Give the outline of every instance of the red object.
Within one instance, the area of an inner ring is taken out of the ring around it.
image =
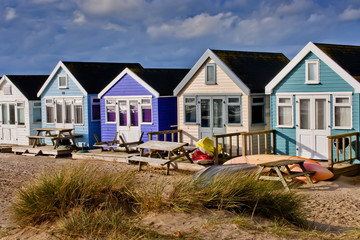
[[[213,157],[209,156],[208,154],[204,153],[203,152],[199,150],[195,150],[192,155],[192,158],[195,163],[202,164],[210,164],[214,162]]]

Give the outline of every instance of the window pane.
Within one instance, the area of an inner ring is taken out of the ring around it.
[[[290,104],[291,104],[291,102],[290,98],[279,98],[279,103]]]
[[[24,108],[17,108],[17,115],[18,121],[18,125],[25,125],[24,112]]]
[[[279,106],[279,115],[278,124],[282,126],[291,126],[293,121],[292,118],[292,107],[290,106]]]
[[[151,102],[151,100],[149,99],[142,99],[141,102],[143,104],[150,104]]]
[[[151,107],[149,106],[143,106],[142,109],[142,122],[148,122],[146,123],[152,122],[152,120]]]
[[[92,120],[100,120],[100,105],[96,104],[98,105],[92,105]]]
[[[308,80],[311,81],[317,80],[317,63],[308,63]]]
[[[127,102],[125,101],[119,101],[119,115],[120,119],[119,124],[121,126],[127,126]]]
[[[218,99],[214,99],[213,102],[213,127],[216,128],[222,128],[224,127],[223,120],[223,106],[222,101],[224,100]]]
[[[106,109],[107,118],[107,122],[114,122],[116,121],[116,117],[115,106],[107,106]]]
[[[315,102],[315,129],[326,129],[326,100],[324,99],[316,99]]]
[[[41,107],[41,102],[34,102],[33,106],[34,104],[34,107]]]
[[[240,102],[240,98],[236,97],[237,98],[228,98],[228,103],[239,103]]]
[[[138,101],[136,100],[132,100],[134,101],[130,101],[130,120],[131,126],[138,126]]]
[[[33,121],[34,123],[39,122],[41,122],[41,108],[34,108],[33,111]]]
[[[59,77],[59,86],[62,87],[66,87],[67,83],[66,82],[66,77]]]
[[[208,99],[202,99],[201,102],[201,127],[210,127],[210,100]]]
[[[207,65],[207,74],[206,78],[207,76],[206,82],[213,83],[215,83],[215,66],[213,65]]]
[[[196,122],[196,105],[185,105],[185,122],[194,123]]]
[[[60,103],[56,103],[56,122],[59,123],[63,123],[62,110],[63,110],[62,108],[62,104]]]
[[[15,104],[9,104],[9,123],[12,125],[16,124],[15,123]]]
[[[74,109],[75,117],[75,124],[83,124],[83,110],[82,105],[75,105]]]
[[[349,103],[349,98],[345,97],[346,98],[336,98],[336,103]]]
[[[350,116],[351,118],[351,114],[350,110],[351,110],[350,106],[344,107],[346,106],[340,106],[342,107],[336,106],[335,109],[335,126],[340,127],[350,127],[351,121]]]
[[[65,123],[71,123],[72,121],[71,107],[71,103],[66,103],[65,108]]]
[[[7,104],[2,104],[2,123],[4,124],[8,124],[8,115],[7,115],[8,113],[7,108]]]
[[[264,115],[264,105],[256,105],[258,106],[254,105],[256,106],[252,106],[252,124],[256,124],[263,123],[265,122]]]
[[[228,123],[236,123],[240,124],[241,123],[240,112],[240,106],[239,106],[232,105],[228,106]]]
[[[54,123],[54,110],[53,106],[46,106],[46,122],[49,123]]]
[[[300,129],[310,129],[310,99],[300,99]]]
[[[195,98],[185,98],[185,103],[187,103],[192,104],[190,103],[195,104]]]

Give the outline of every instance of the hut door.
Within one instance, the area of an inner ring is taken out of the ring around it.
[[[224,111],[225,107],[224,104],[225,100],[224,97],[201,97],[198,102],[200,111],[200,118],[199,139],[206,137],[212,138],[213,135],[226,133],[224,122]]]
[[[2,103],[1,106],[1,129],[0,129],[2,137],[1,139],[3,143],[17,144],[17,136],[16,115],[16,104],[14,103]]]
[[[328,142],[326,136],[330,135],[330,106],[329,95],[317,96],[296,96],[296,120],[297,154],[298,156],[307,158],[316,159],[328,159]]]
[[[74,128],[73,114],[72,112],[73,100],[71,99],[65,99],[61,98],[59,99],[55,99],[55,127],[58,128]]]
[[[120,134],[124,137],[125,141],[130,142],[136,141],[139,139],[140,135],[139,112],[139,104],[138,100],[134,99],[134,100],[129,99],[125,100],[126,99],[122,100],[119,100],[118,103],[118,125],[117,123],[118,127],[119,134]]]

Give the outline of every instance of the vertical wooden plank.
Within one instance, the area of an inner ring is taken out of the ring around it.
[[[275,131],[272,131],[271,134],[271,139],[272,143],[271,146],[272,144],[271,149],[271,153],[274,154],[275,154]]]
[[[261,140],[260,142],[261,138],[260,136],[262,135],[258,134],[257,134],[258,148],[258,154],[261,154]]]
[[[222,152],[224,158],[225,156],[226,151],[227,153],[226,149],[227,151],[225,141],[225,137],[222,137]]]
[[[183,140],[183,130],[179,130],[178,134],[179,142],[181,142],[182,144]]]
[[[229,139],[230,149],[230,157],[232,157],[232,136],[229,136],[230,140]]]
[[[218,165],[219,164],[218,153],[218,139],[219,138],[215,137],[214,136],[215,140],[214,155],[215,165]]]
[[[241,155],[239,154],[240,146],[239,142],[240,144],[239,139],[239,135],[236,135],[237,145],[237,156]]]
[[[164,141],[167,141],[167,138],[168,134],[166,133],[162,134],[164,135]]]
[[[359,138],[358,133],[356,133],[355,138],[355,158],[358,159],[359,159],[358,152],[359,151],[358,146]]]
[[[244,133],[242,136],[242,156],[246,156],[247,152],[246,153],[247,144],[246,140],[246,136]]]
[[[332,145],[333,141],[332,139],[328,139],[328,150],[329,148],[328,152],[329,150],[328,154],[329,158],[328,159],[328,166],[331,170],[333,167],[333,143]]]
[[[254,144],[252,143],[254,143],[253,139],[253,135],[250,135],[250,141],[249,141],[251,145],[251,153],[249,154],[253,155],[254,153]]]
[[[336,160],[334,161],[338,162],[339,160],[339,138],[336,138]]]
[[[352,142],[352,137],[350,134],[349,139],[349,159],[352,160],[352,146],[351,148]]]
[[[266,132],[264,136],[265,136],[264,142],[265,146],[265,154],[268,154],[268,136],[269,136]]]
[[[344,158],[346,157],[345,154],[346,156],[345,152],[346,154],[345,149],[345,139],[347,138],[343,137],[342,138],[342,147],[343,161],[347,160]]]

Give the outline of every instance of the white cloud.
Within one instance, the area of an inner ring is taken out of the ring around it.
[[[111,23],[107,23],[104,28],[104,29],[108,30],[112,30],[122,32],[126,32],[126,29],[123,27],[119,25]]]
[[[324,15],[318,14],[311,14],[307,21],[311,23],[318,22],[325,19],[326,17]]]
[[[10,7],[6,8],[5,19],[6,21],[10,21],[16,18],[17,17],[16,12],[17,11],[13,8],[8,8]]]
[[[76,11],[74,13],[74,18],[73,22],[77,24],[82,24],[86,22],[86,18],[85,18],[84,14],[80,13],[82,12]]]
[[[342,20],[346,21],[351,20],[355,20],[360,19],[360,9],[353,9],[352,7],[348,7],[348,8],[343,11],[345,12],[343,12],[339,15],[339,19]]]
[[[193,17],[186,18],[185,20],[176,20],[169,23],[164,23],[159,26],[155,25],[148,27],[147,32],[150,36],[154,37],[171,36],[184,39],[189,39],[203,36],[213,34],[219,34],[219,32],[229,29],[234,22],[238,18],[230,13],[220,13],[216,15],[212,16],[206,13],[202,13]]]

